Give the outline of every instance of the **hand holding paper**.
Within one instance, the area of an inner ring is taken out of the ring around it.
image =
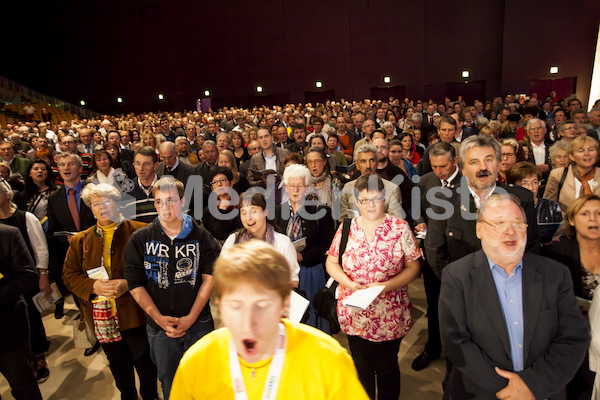
[[[369,306],[380,293],[386,288],[383,284],[378,286],[374,286],[364,289],[357,290],[344,300],[343,303],[346,307],[352,308],[360,310],[364,310],[369,307]]]

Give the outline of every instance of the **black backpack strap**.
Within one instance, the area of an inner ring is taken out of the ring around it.
[[[342,263],[342,257],[346,247],[348,241],[351,224],[352,219],[348,218],[343,219],[342,235],[339,250],[339,264],[341,267]]]
[[[565,167],[560,181],[558,187],[558,196],[560,196],[560,193],[567,176],[570,166],[566,166],[568,167]]]

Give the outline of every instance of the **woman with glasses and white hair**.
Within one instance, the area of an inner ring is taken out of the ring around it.
[[[89,182],[82,191],[81,196],[86,205],[90,208],[97,221],[95,225],[73,236],[65,260],[62,275],[65,287],[80,299],[80,310],[88,325],[94,328],[94,332],[109,361],[109,366],[122,399],[137,399],[135,383],[134,368],[140,379],[140,394],[143,400],[157,399],[157,370],[151,359],[146,330],[146,315],[130,294],[124,274],[124,252],[129,239],[136,230],[146,225],[145,223],[124,219],[120,211],[121,193],[114,186],[104,183],[97,185]]]
[[[307,201],[306,197],[312,177],[308,168],[304,165],[292,164],[285,168],[283,176],[284,187],[289,197],[289,201],[283,203],[276,210],[274,222],[283,229],[286,235],[296,246],[296,257],[300,267],[298,290],[304,291],[309,300],[313,298],[317,291],[323,288],[327,282],[324,266],[325,254],[335,232],[334,225],[330,208],[317,200]],[[311,308],[306,323],[322,330],[327,333],[331,333],[329,322],[321,318],[317,318],[316,310]]]
[[[354,201],[360,210],[360,216],[350,220],[346,218],[337,232],[329,249],[326,264],[327,272],[340,284],[337,311],[341,328],[348,337],[349,345],[361,382],[372,400],[377,392],[379,399],[398,399],[400,392],[400,370],[398,364],[398,351],[402,339],[412,326],[411,306],[407,290],[407,285],[419,276],[421,252],[407,222],[385,213],[384,183],[377,175],[363,175],[356,180]],[[366,309],[361,310],[345,306],[343,302],[355,291],[382,285],[384,289]],[[346,249],[340,249],[342,232],[346,223],[350,224]]]

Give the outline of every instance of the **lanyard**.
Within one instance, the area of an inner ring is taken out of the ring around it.
[[[279,329],[276,349],[270,365],[265,386],[263,390],[262,400],[271,400],[276,398],[277,391],[283,368],[285,358],[286,346],[286,335],[284,323],[279,323]],[[232,380],[232,384],[236,400],[247,400],[248,398],[245,384],[234,340],[231,338],[229,348],[229,357],[230,371]]]

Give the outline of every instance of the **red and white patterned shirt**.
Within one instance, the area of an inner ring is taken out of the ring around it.
[[[355,219],[352,220],[348,242],[342,258],[342,269],[353,281],[365,285],[371,283],[387,281],[401,272],[405,262],[416,260],[421,257],[422,253],[418,246],[408,223],[390,215],[386,215],[385,219],[375,231],[371,241],[367,242],[364,231],[358,225]],[[403,337],[412,326],[412,311],[406,287],[380,294],[367,309],[360,311],[343,306],[341,302],[353,292],[340,284],[340,289],[337,310],[342,331],[348,335],[358,336],[374,342],[389,341]],[[329,255],[338,258],[342,227],[340,226],[328,251]]]

